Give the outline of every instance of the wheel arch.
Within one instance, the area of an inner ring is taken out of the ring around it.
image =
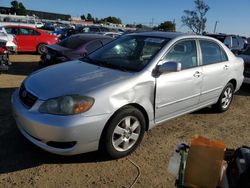
[[[114,112],[108,120],[105,125],[102,131],[99,143],[99,148],[102,148],[100,147],[101,145],[101,141],[102,141],[105,134],[110,121],[114,118],[114,116],[124,109],[127,108],[132,107],[138,109],[143,115],[145,119],[146,124],[145,127],[145,131],[148,131],[149,127],[149,119],[148,115],[146,111],[142,106],[137,103],[131,103],[127,104],[121,107]]]
[[[234,91],[235,90],[237,86],[237,82],[236,79],[232,79],[227,83],[232,83],[234,87]]]
[[[41,45],[49,45],[45,42],[41,42],[37,44],[36,48],[36,52],[39,53],[38,51],[38,47]]]

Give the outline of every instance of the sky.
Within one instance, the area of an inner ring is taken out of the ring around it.
[[[188,28],[182,24],[181,19],[184,10],[193,10],[195,6],[193,0],[116,0],[18,0],[22,2],[27,9],[51,12],[66,14],[70,14],[72,16],[79,16],[83,14],[86,16],[89,12],[93,17],[102,18],[110,16],[119,17],[124,24],[140,24],[149,25],[153,23],[157,25],[165,21],[171,21],[175,20],[177,31],[188,32]],[[249,37],[250,35],[250,0],[203,0],[211,7],[206,16],[207,17],[206,30],[208,32],[213,32],[214,30],[215,22],[218,21],[216,32],[243,35]],[[11,0],[0,0],[0,6],[10,7]]]

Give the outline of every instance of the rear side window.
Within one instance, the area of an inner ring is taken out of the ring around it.
[[[202,55],[202,64],[205,65],[209,65],[211,64],[223,62],[228,60],[227,56],[224,50],[216,43],[212,41],[200,40],[200,44]]]
[[[90,53],[101,47],[102,47],[102,43],[99,41],[93,41],[95,42],[91,42],[91,43],[87,45],[86,49],[88,53]]]
[[[84,37],[77,35],[73,36],[75,35],[71,36],[63,40],[58,43],[59,45],[64,47],[67,48],[71,49],[75,49],[79,48],[90,40],[91,39],[86,39],[88,38]]]

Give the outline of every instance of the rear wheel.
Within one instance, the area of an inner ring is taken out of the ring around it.
[[[41,55],[46,52],[46,49],[45,44],[39,44],[37,47],[37,53]]]
[[[102,146],[104,150],[110,157],[114,158],[118,158],[123,157],[129,154],[135,150],[141,141],[143,137],[145,130],[145,119],[142,113],[137,109],[133,107],[129,106],[129,107],[124,108],[117,113],[109,122],[107,127],[106,127],[102,141]]]
[[[214,105],[215,109],[219,112],[224,112],[228,110],[231,104],[233,98],[234,88],[233,84],[232,83],[228,83],[223,90],[219,98],[218,102]]]

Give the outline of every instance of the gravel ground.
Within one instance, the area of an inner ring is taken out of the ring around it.
[[[250,85],[244,85],[236,95],[231,107],[226,113],[220,114],[216,114],[209,108],[174,119],[156,127],[146,133],[142,142],[138,149],[128,157],[117,160],[110,160],[104,157],[97,152],[67,157],[51,154],[44,151],[35,146],[25,139],[18,131],[14,120],[11,113],[10,101],[11,95],[16,88],[18,88],[27,75],[33,71],[38,69],[39,56],[33,55],[12,55],[11,59],[13,63],[8,73],[0,75],[0,180],[0,187],[87,187],[129,187],[133,182],[138,174],[138,168],[131,163],[131,159],[140,169],[141,174],[134,187],[174,187],[174,178],[169,175],[167,171],[167,167],[169,159],[177,144],[182,143],[190,143],[191,139],[194,135],[201,135],[213,139],[223,140],[229,148],[235,148],[244,145],[250,145],[250,117],[249,113],[250,105]]]

